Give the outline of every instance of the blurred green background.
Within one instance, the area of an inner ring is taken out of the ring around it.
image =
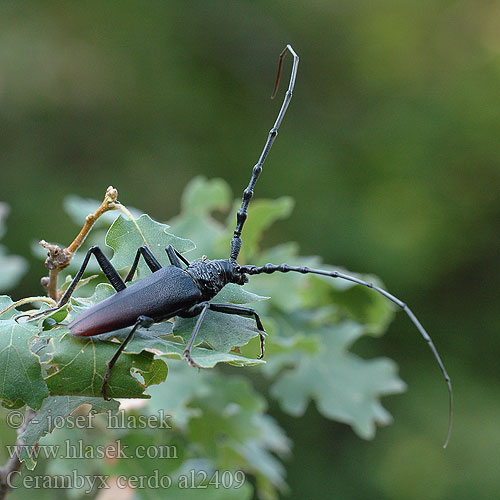
[[[384,339],[364,338],[354,349],[363,356],[386,355],[396,360],[409,389],[404,395],[383,400],[396,419],[392,426],[379,430],[373,442],[360,441],[347,426],[323,419],[312,406],[303,419],[292,419],[275,408],[273,412],[295,442],[294,455],[287,464],[291,498],[386,499],[493,498],[498,495],[500,460],[497,286],[499,281],[500,81],[500,3],[480,0],[306,1],[37,2],[3,0],[0,7],[0,199],[11,206],[3,243],[10,251],[31,259],[30,271],[12,293],[15,298],[42,293],[38,281],[46,269],[32,257],[31,245],[40,238],[69,245],[76,229],[61,209],[64,196],[71,193],[100,200],[109,183],[118,188],[123,204],[139,207],[160,221],[177,214],[182,189],[194,175],[225,178],[238,196],[245,186],[281,103],[269,100],[280,50],[290,42],[301,57],[294,97],[255,193],[259,197],[293,196],[296,202],[295,214],[267,236],[267,242],[299,241],[303,254],[318,254],[328,263],[379,275],[391,292],[408,302],[432,335],[453,380],[455,393],[455,426],[449,449],[442,449],[447,417],[447,391],[432,355],[406,316],[400,313]]]

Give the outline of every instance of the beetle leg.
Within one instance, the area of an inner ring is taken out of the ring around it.
[[[182,268],[182,261],[186,266],[190,266],[190,262],[177,251],[172,245],[168,245],[165,249],[165,250],[170,261],[173,266],[180,268]]]
[[[209,309],[218,312],[226,314],[249,316],[253,316],[256,322],[257,327],[259,331],[260,345],[260,352],[259,359],[263,358],[265,351],[265,337],[267,334],[263,326],[260,318],[256,311],[250,308],[231,304],[216,304],[204,302],[195,306],[190,310],[177,315],[184,317],[193,317],[199,314],[199,316],[187,345],[184,351],[184,356],[190,365],[199,368],[201,367],[192,358],[190,352],[196,337],[206,314]]]
[[[142,255],[146,263],[152,272],[158,271],[162,266],[154,256],[150,250],[147,246],[141,246],[137,251],[134,261],[131,268],[124,281],[126,283],[132,279],[134,275],[137,268],[140,256]]]
[[[233,314],[247,316],[253,316],[256,322],[256,325],[259,331],[260,345],[260,352],[259,359],[262,359],[264,357],[265,349],[265,337],[267,334],[262,324],[260,317],[254,309],[246,307],[230,304],[214,304],[210,303],[209,307],[211,310],[227,314]]]
[[[153,319],[149,317],[145,316],[139,316],[130,332],[115,353],[113,357],[107,364],[107,369],[104,377],[102,386],[101,390],[103,398],[108,401],[112,399],[107,397],[107,392],[111,371],[121,353],[122,353],[126,346],[132,338],[135,332],[139,326],[146,328],[149,328],[153,323]]]
[[[73,280],[58,304],[59,307],[67,303],[73,292],[78,282],[82,277],[92,254],[94,254],[98,263],[109,282],[117,292],[126,288],[125,284],[120,276],[109,260],[98,246],[93,246],[88,251],[80,269]]]
[[[184,357],[190,366],[198,367],[198,369],[202,368],[192,358],[190,352],[196,337],[199,331],[204,318],[208,309],[209,309],[211,304],[204,302],[194,306],[192,310],[182,315],[184,317],[191,317],[195,316],[199,313],[199,316],[196,323],[190,338],[183,353]]]
[[[88,250],[81,267],[73,279],[71,283],[59,301],[56,307],[31,315],[20,315],[16,317],[16,321],[22,317],[28,316],[28,321],[47,315],[57,310],[68,302],[77,285],[84,273],[92,254],[95,255],[97,261],[103,272],[110,283],[117,292],[126,288],[126,285],[118,273],[109,260],[98,246],[93,246]]]

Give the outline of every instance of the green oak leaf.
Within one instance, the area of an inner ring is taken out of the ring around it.
[[[263,369],[264,374],[268,377],[274,377],[283,367],[300,361],[301,357],[315,355],[322,347],[320,340],[316,335],[298,333],[289,337],[284,337],[277,335],[270,335],[266,343],[266,357],[267,361]]]
[[[209,180],[200,176],[191,180],[185,189],[181,200],[182,208],[181,214],[168,221],[171,226],[170,230],[175,234],[181,235],[194,241],[200,242],[200,246],[191,253],[192,259],[197,259],[205,255],[212,259],[224,257],[229,251],[229,241],[226,236],[226,227],[210,215],[214,210],[226,211],[231,205],[231,193],[228,185],[223,179],[215,179]],[[226,243],[225,254],[217,254],[218,243],[221,237],[225,238]]]
[[[218,178],[208,180],[203,176],[197,176],[189,182],[183,192],[181,202],[181,211],[183,215],[188,214],[193,214],[197,216],[209,215],[213,210],[224,210],[229,208],[231,200],[231,194],[229,186],[225,180]]]
[[[94,413],[101,413],[109,411],[113,413],[118,410],[119,404],[117,401],[107,401],[102,398],[63,396],[47,397],[43,402],[42,406],[29,423],[24,431],[19,437],[24,440],[24,445],[18,459],[25,462],[28,469],[33,470],[37,462],[37,456],[31,452],[40,439],[54,430],[56,425],[60,425],[61,419],[65,419],[69,415],[77,408],[84,404],[90,404],[90,410]]]
[[[59,323],[61,322],[67,317],[68,313],[69,306],[70,305],[66,304],[65,305],[58,309],[52,313],[50,313],[46,318],[45,316],[44,322],[48,319],[53,320],[47,324],[47,327],[53,326],[52,323]]]
[[[240,377],[227,377],[211,373],[206,382],[211,389],[210,393],[194,398],[191,406],[201,410],[196,414],[192,414],[186,429],[188,440],[195,443],[203,450],[204,454],[222,469],[229,468],[230,464],[255,475],[265,490],[271,491],[273,486],[285,490],[283,465],[269,452],[276,452],[283,455],[289,452],[290,443],[284,434],[270,418],[263,416],[267,405],[264,398],[254,390],[249,381]]]
[[[273,418],[266,414],[256,415],[256,421],[260,431],[259,439],[249,439],[241,445],[236,445],[236,448],[244,458],[246,463],[250,466],[257,479],[257,483],[259,492],[266,491],[271,497],[275,486],[283,492],[286,493],[288,489],[285,479],[285,468],[278,458],[270,452],[274,453],[282,458],[289,457],[291,449],[291,441],[282,429]]]
[[[158,413],[160,410],[164,410],[166,414],[170,415],[173,425],[181,429],[185,429],[191,417],[199,414],[199,409],[190,403],[196,398],[205,396],[211,394],[213,387],[210,383],[211,371],[205,370],[199,371],[190,366],[184,361],[174,359],[169,362],[169,383],[148,387],[147,391],[151,396],[149,410],[153,415]]]
[[[315,334],[320,336],[322,347],[318,353],[312,356],[301,356],[293,370],[284,371],[271,388],[271,393],[280,403],[283,410],[298,417],[304,413],[310,399],[314,399],[321,414],[328,418],[350,424],[358,435],[367,439],[373,438],[375,431],[375,424],[389,424],[392,419],[390,415],[381,405],[379,399],[383,395],[399,393],[405,391],[405,384],[396,376],[396,364],[388,359],[364,360],[346,351],[350,345],[363,334],[363,327],[351,321],[345,321],[333,330],[327,329],[318,330]]]
[[[236,377],[227,378],[210,370],[196,370],[188,366],[185,362],[172,360],[169,364],[169,383],[147,388],[151,396],[146,411],[151,415],[157,415],[160,410],[171,416],[172,432],[180,432],[190,446],[186,450],[187,457],[173,477],[178,477],[191,471],[205,471],[210,478],[215,470],[242,470],[246,473],[259,474],[258,464],[253,461],[257,454],[252,452],[256,447],[266,464],[273,467],[265,472],[279,482],[283,469],[279,461],[270,454],[275,452],[281,456],[288,454],[290,443],[283,432],[271,418],[263,414],[265,403],[261,396],[256,394],[248,380]],[[196,457],[201,459],[189,459],[189,450],[194,451]],[[251,452],[246,445],[257,441]],[[177,490],[173,489],[170,494],[173,498],[177,498]],[[201,475],[196,475],[196,479],[200,479]],[[211,443],[216,442],[215,449]]]
[[[46,383],[42,377],[42,372],[39,357],[30,350],[29,343],[38,331],[38,327],[31,323],[22,322],[18,324],[13,318],[5,320],[0,320],[0,398],[6,406],[11,406],[18,403],[20,399],[34,410],[41,407],[43,401],[49,394]]]
[[[203,415],[193,417],[189,422],[188,431],[189,436],[195,441],[202,444],[208,452],[209,456],[217,452],[217,441],[224,437],[228,440],[233,440],[242,443],[260,433],[253,415],[262,413],[266,408],[267,404],[262,396],[254,391],[249,381],[241,377],[234,377],[228,378],[214,373],[210,380],[210,384],[216,384],[221,390],[213,391],[209,394],[196,398],[197,406],[202,410]],[[207,418],[203,426],[197,422],[202,418]],[[213,426],[213,432],[207,432],[207,425]],[[208,418],[207,415],[217,415],[217,418]]]
[[[115,354],[118,344],[114,342],[102,342],[91,337],[77,338],[67,333],[67,329],[63,326],[56,328],[58,335],[54,336],[46,348],[51,353],[50,360],[43,360],[48,375],[45,379],[52,395],[73,395],[97,397],[102,396],[101,390],[104,376],[107,369],[107,363]],[[148,397],[143,394],[144,390],[148,385],[163,382],[167,375],[167,367],[164,361],[156,358],[152,352],[142,352],[138,354],[132,354],[124,352],[118,359],[112,370],[109,382],[108,393],[109,397]],[[144,384],[133,376],[132,372],[141,374],[144,379]]]
[[[132,265],[138,248],[144,245],[148,247],[159,262],[164,266],[171,265],[164,249],[170,244],[181,253],[194,249],[195,245],[192,241],[172,235],[167,230],[169,226],[155,221],[145,214],[133,221],[124,219],[122,216],[118,217],[108,230],[106,237],[106,244],[114,250],[114,254],[111,262],[116,269],[123,269]],[[151,272],[141,257],[139,263],[138,272],[138,276],[142,277]]]

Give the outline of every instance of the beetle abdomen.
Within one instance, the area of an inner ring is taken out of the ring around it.
[[[68,325],[72,334],[79,336],[90,336],[123,328],[134,324],[139,316],[143,315],[151,317],[156,321],[174,316],[178,312],[190,308],[200,300],[201,292],[195,285],[192,278],[183,270],[174,266],[168,266],[157,271],[149,276],[91,307],[80,315]]]

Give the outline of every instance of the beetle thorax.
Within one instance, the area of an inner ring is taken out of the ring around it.
[[[227,283],[234,283],[242,285],[248,281],[245,275],[240,272],[238,268],[233,262],[227,259],[221,260],[202,260],[191,262],[185,271],[189,273],[198,287],[202,292],[202,300],[209,300],[215,296]]]

